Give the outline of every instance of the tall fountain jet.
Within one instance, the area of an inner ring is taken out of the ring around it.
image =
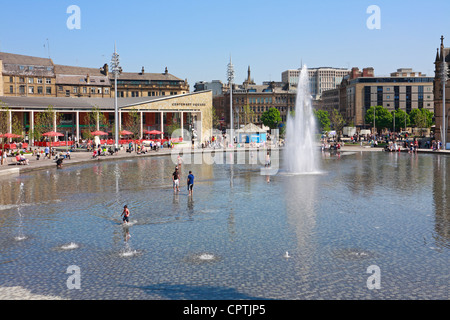
[[[315,137],[316,129],[315,118],[312,107],[312,98],[310,93],[308,71],[305,64],[300,73],[297,92],[295,111],[295,115],[288,115],[286,133],[286,169],[289,173],[300,174],[318,173],[319,169],[317,151],[317,146],[315,142]]]

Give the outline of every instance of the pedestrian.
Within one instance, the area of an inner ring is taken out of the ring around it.
[[[45,158],[48,158],[46,157],[50,158],[49,153],[49,148],[50,147],[46,146],[44,151],[45,155]]]
[[[123,221],[126,225],[127,223],[128,225],[130,212],[129,209],[127,207],[127,205],[125,205],[124,208],[123,213],[122,211],[121,218],[123,215]]]
[[[269,152],[267,152],[266,159],[265,167],[270,167],[271,163],[270,159],[270,155]]]
[[[175,170],[172,175],[173,185],[174,192],[178,192],[179,190],[179,182],[180,174],[178,170],[178,167],[175,167]]]
[[[194,179],[194,174],[193,176],[192,171],[189,171],[189,174],[187,178],[187,186],[189,194],[189,196],[192,196],[193,191]]]

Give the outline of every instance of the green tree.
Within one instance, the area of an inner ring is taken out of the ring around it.
[[[31,133],[35,140],[39,140],[43,133],[50,131],[57,131],[58,126],[61,118],[61,114],[55,111],[52,105],[49,105],[44,112],[40,112],[35,115],[35,119],[34,132]],[[56,123],[56,128],[54,127]]]
[[[420,128],[421,134],[422,136],[423,134],[423,129],[425,129],[430,128],[433,122],[433,117],[434,113],[430,112],[429,110],[425,109],[421,108],[423,109],[413,109],[410,113],[409,115],[411,120],[411,125],[416,126],[414,127]]]
[[[252,108],[248,104],[243,106],[241,107],[243,108],[239,108],[238,115],[240,120],[240,124],[246,125],[253,122],[254,121],[255,113]]]
[[[332,114],[331,112],[330,118],[331,124],[333,129],[337,132],[338,136],[340,136],[345,125],[345,121],[338,109],[333,109]]]
[[[327,111],[321,110],[315,110],[313,111],[317,121],[318,129],[321,132],[326,131],[330,131],[330,127],[331,123],[329,114]]]
[[[100,109],[98,106],[94,106],[88,114],[87,112],[86,119],[88,131],[86,138],[92,138],[91,132],[96,131],[97,129],[97,120],[99,123],[100,130],[106,131],[110,128],[108,128],[108,123],[107,119],[105,115]]]
[[[266,111],[261,115],[261,120],[264,125],[270,127],[268,128],[274,129],[278,128],[278,126],[282,121],[281,115],[278,109],[272,107]]]
[[[133,133],[130,138],[132,138],[136,139],[139,137],[140,127],[140,113],[135,109],[130,109],[124,122],[124,129],[129,131]]]
[[[395,131],[400,131],[402,127],[403,128],[410,126],[410,118],[408,114],[404,111],[400,109],[398,109],[393,112],[393,123],[395,118]],[[394,126],[394,124],[392,124],[391,127],[392,129]]]
[[[392,126],[393,116],[390,111],[382,106],[372,106],[367,110],[365,118],[366,124],[371,125],[373,126],[374,120],[374,112],[375,114],[375,126],[378,132],[379,132],[384,128],[391,128]]]

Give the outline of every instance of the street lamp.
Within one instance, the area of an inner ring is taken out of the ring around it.
[[[231,60],[231,55],[230,58],[230,63],[228,64],[227,73],[227,77],[229,85],[230,95],[230,135],[231,145],[233,146],[234,139],[233,132],[233,121],[232,94],[232,84],[234,80],[234,67]]]
[[[116,43],[114,47],[114,52],[112,56],[111,63],[111,71],[114,75],[115,91],[115,98],[114,102],[115,114],[115,148],[118,148],[119,144],[119,119],[118,112],[117,91],[117,78],[120,74],[122,69],[119,65],[119,56],[116,51]]]

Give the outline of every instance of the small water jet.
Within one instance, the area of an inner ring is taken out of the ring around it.
[[[63,250],[71,250],[79,248],[79,245],[73,242],[71,242],[71,243],[63,245],[60,248]]]

